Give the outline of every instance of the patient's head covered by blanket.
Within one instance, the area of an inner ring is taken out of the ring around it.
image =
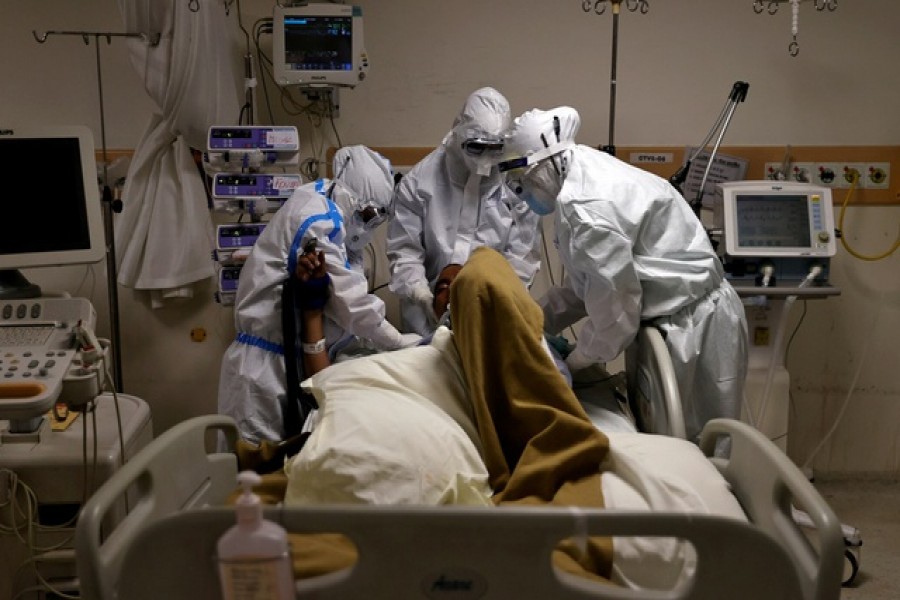
[[[495,503],[572,506],[603,508],[600,465],[610,449],[608,439],[591,422],[543,345],[543,313],[502,255],[488,248],[480,248],[474,252],[453,282],[450,305],[455,341],[461,359]],[[570,572],[608,576],[612,560],[612,540],[593,538],[587,552],[582,553],[572,544],[563,544],[554,556],[558,566]]]

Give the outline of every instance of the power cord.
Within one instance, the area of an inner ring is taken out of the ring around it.
[[[27,567],[32,567],[34,577],[38,584],[20,589],[11,600],[22,598],[28,594],[52,594],[58,598],[79,600],[77,577],[67,581],[51,581],[41,572],[40,563],[67,561],[75,564],[75,555],[72,546],[77,513],[63,523],[50,526],[41,523],[38,510],[39,504],[37,494],[10,469],[0,468],[0,478],[4,483],[4,496],[0,498],[0,509],[9,508],[9,526],[0,522],[0,534],[15,536],[27,550],[29,555],[16,570],[13,576],[13,584],[18,581]],[[109,340],[96,338],[91,330],[79,323],[76,330],[83,368],[94,369],[98,377],[104,376],[99,385],[110,387],[116,413],[120,466],[125,464],[125,442],[119,398],[105,360],[111,344]],[[82,411],[82,491],[81,506],[85,504],[96,483],[99,453],[96,397],[86,403]],[[46,532],[69,533],[62,540],[54,544],[43,546],[39,545],[37,535]],[[91,415],[92,442],[91,457],[88,456],[88,414]],[[123,498],[126,513],[130,511],[127,495]],[[76,592],[67,591],[62,588],[71,588]]]
[[[852,181],[841,207],[839,215],[837,234],[845,250],[854,257],[861,260],[874,262],[891,256],[900,246],[900,229],[892,246],[883,253],[875,255],[866,255],[859,252],[850,246],[846,236],[843,233],[843,226],[846,208],[853,193],[855,192],[860,175],[855,170],[852,174]]]

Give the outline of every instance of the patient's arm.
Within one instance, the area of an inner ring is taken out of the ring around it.
[[[324,331],[323,308],[330,294],[330,278],[327,273],[324,252],[320,250],[306,253],[299,257],[294,275],[298,281],[298,308],[300,312],[301,328],[301,342],[303,350],[303,361],[304,373],[308,377],[322,370],[330,365],[327,349],[324,344],[325,336]]]

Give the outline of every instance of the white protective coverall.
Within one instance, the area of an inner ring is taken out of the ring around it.
[[[437,324],[432,309],[433,287],[441,270],[449,264],[464,264],[472,250],[481,246],[491,247],[505,256],[524,283],[530,285],[540,265],[538,238],[540,217],[532,212],[505,187],[494,163],[498,157],[471,155],[462,149],[462,142],[483,136],[500,137],[509,125],[511,116],[508,102],[498,91],[488,87],[474,91],[468,98],[441,145],[412,168],[401,180],[394,195],[395,216],[389,224],[386,247],[391,269],[390,290],[400,296],[401,329],[427,336]]]
[[[524,183],[523,197],[529,196],[528,186],[546,188],[537,198],[556,195],[555,206],[536,207],[543,212],[555,211],[555,228],[559,254],[567,276],[563,287],[552,288],[541,300],[547,333],[557,333],[586,316],[576,347],[566,362],[573,369],[614,359],[633,341],[641,323],[652,323],[662,331],[673,362],[684,411],[688,439],[695,440],[706,421],[719,416],[739,419],[747,364],[747,326],[742,302],[728,281],[703,226],[681,195],[665,180],[590,147],[573,144],[580,120],[575,109],[563,107],[550,111],[529,111],[517,119],[507,139],[507,150],[518,156],[549,153],[539,134],[558,147],[548,149],[554,159],[544,158],[533,167],[544,172],[527,176],[511,171],[507,179],[514,189]],[[535,184],[543,179],[548,185]],[[535,204],[535,194],[528,201]]]
[[[332,361],[338,352],[352,345],[365,344],[380,350],[395,350],[408,341],[385,319],[385,307],[381,299],[368,292],[368,284],[363,272],[363,251],[373,232],[366,229],[356,211],[365,206],[376,206],[389,210],[393,186],[390,164],[383,157],[362,145],[339,149],[334,158],[335,181],[321,180],[301,186],[273,216],[253,248],[241,272],[234,308],[237,337],[225,352],[222,362],[218,398],[218,412],[234,417],[244,439],[256,443],[263,439],[276,441],[283,439],[282,409],[286,400],[286,381],[283,344],[281,295],[284,281],[294,273],[297,257],[310,238],[317,238],[318,250],[323,250],[332,286],[331,295],[324,309],[326,342]],[[325,198],[333,182],[332,199]]]

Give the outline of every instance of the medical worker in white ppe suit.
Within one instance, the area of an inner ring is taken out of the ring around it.
[[[418,336],[404,336],[387,321],[383,301],[369,292],[363,270],[364,250],[377,226],[385,222],[390,215],[393,179],[389,161],[365,146],[350,146],[336,151],[333,163],[334,180],[320,180],[300,187],[273,216],[253,248],[241,272],[234,310],[237,336],[225,353],[222,363],[218,399],[218,411],[234,418],[244,439],[254,443],[283,440],[282,409],[286,401],[286,384],[281,313],[281,292],[284,281],[295,274],[297,259],[311,239],[317,240],[317,249],[324,252],[332,289],[324,310],[325,349],[333,363],[339,353],[366,347],[376,350],[392,350],[418,342]]]
[[[480,246],[488,246],[503,254],[526,285],[530,285],[540,264],[538,240],[539,216],[528,210],[504,185],[494,165],[501,158],[502,144],[501,135],[509,125],[511,117],[508,100],[495,89],[486,86],[470,94],[440,146],[422,160],[399,182],[394,199],[395,215],[389,226],[386,245],[391,271],[390,289],[400,297],[401,327],[406,331],[427,335],[436,326],[432,308],[433,287],[440,272],[450,264],[465,264],[471,251]]]
[[[499,164],[508,186],[538,214],[553,214],[559,255],[567,276],[563,286],[552,288],[541,300],[547,333],[557,333],[586,316],[575,348],[565,361],[572,371],[614,359],[632,342],[641,324],[651,323],[661,330],[673,361],[689,439],[696,440],[706,421],[718,417],[740,418],[743,390],[747,367],[747,326],[742,302],[723,274],[723,270],[702,225],[684,198],[666,181],[593,148],[574,142],[581,121],[577,111],[568,106],[545,111],[533,109],[516,118],[506,138],[507,159]]]

